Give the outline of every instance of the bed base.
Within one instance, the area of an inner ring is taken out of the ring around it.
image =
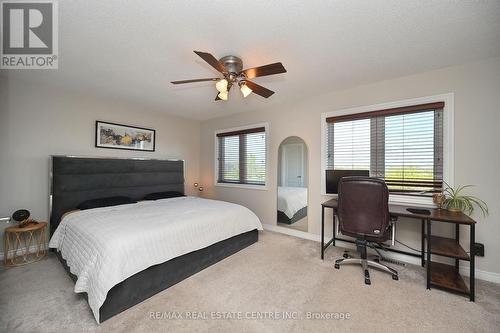
[[[99,313],[101,323],[119,313],[174,285],[192,275],[218,262],[258,241],[258,232],[256,228],[254,230],[237,235],[209,246],[172,259],[160,264],[152,266],[128,278],[115,286],[108,292],[107,297],[104,303],[100,308]],[[71,278],[76,282],[76,276],[70,272],[65,260],[61,257],[60,252],[55,252],[58,258]],[[87,297],[86,292],[83,297]]]
[[[307,206],[301,209],[295,213],[293,217],[291,219],[283,212],[278,210],[277,213],[277,220],[279,223],[283,223],[291,225],[292,224],[298,221],[307,216]]]

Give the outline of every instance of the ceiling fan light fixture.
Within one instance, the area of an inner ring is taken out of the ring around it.
[[[275,92],[249,80],[260,77],[285,73],[287,72],[282,63],[278,62],[252,68],[243,69],[243,60],[236,56],[230,55],[218,59],[208,52],[194,51],[196,54],[219,73],[224,76],[221,78],[213,77],[187,80],[173,81],[171,83],[176,85],[181,84],[210,81],[215,82],[217,93],[215,101],[224,100],[228,100],[228,92],[232,86],[238,83],[241,92],[245,98],[250,94],[253,93],[267,99],[272,96]]]
[[[219,91],[221,93],[226,92],[227,94],[228,81],[226,79],[222,79],[218,81],[217,80],[216,86],[215,84],[217,91]]]
[[[228,92],[227,90],[225,91],[219,92],[218,97],[222,100],[227,101],[228,99]]]
[[[245,98],[253,92],[253,90],[249,88],[246,84],[246,83],[242,82],[244,83],[240,83],[240,90],[243,95],[244,99]]]

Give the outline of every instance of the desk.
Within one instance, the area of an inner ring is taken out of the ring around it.
[[[419,254],[395,249],[387,249],[390,251],[421,258],[421,265],[426,268],[427,289],[434,287],[466,295],[468,295],[470,300],[474,302],[475,296],[475,280],[474,273],[475,255],[473,249],[473,245],[475,242],[475,221],[463,213],[453,213],[447,210],[442,209],[430,208],[430,215],[412,213],[407,210],[410,206],[390,204],[389,209],[390,215],[394,217],[404,217],[421,222],[421,249]],[[324,259],[324,252],[331,243],[335,247],[336,240],[352,243],[355,241],[339,238],[335,235],[336,227],[337,199],[332,199],[322,203],[321,244],[321,259]],[[433,221],[445,223],[450,223],[455,225],[455,238],[450,238],[432,236],[431,230]],[[325,244],[324,240],[325,208],[331,208],[333,211],[333,238]],[[459,243],[460,225],[465,225],[470,227],[470,239],[469,252],[466,252]],[[468,289],[459,273],[460,264],[460,260],[470,261],[470,280]],[[455,265],[448,265],[431,261],[431,254],[455,259]]]

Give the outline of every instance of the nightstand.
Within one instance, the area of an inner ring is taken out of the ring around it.
[[[4,264],[6,267],[19,266],[35,262],[43,258],[46,254],[46,230],[47,222],[38,222],[37,224],[24,227],[13,226],[5,229],[4,240]]]

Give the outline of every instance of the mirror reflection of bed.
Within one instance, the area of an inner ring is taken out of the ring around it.
[[[306,232],[308,231],[307,209],[308,203],[308,150],[304,141],[300,137],[293,136],[287,138],[280,144],[278,152],[278,175],[277,224],[280,226]]]

